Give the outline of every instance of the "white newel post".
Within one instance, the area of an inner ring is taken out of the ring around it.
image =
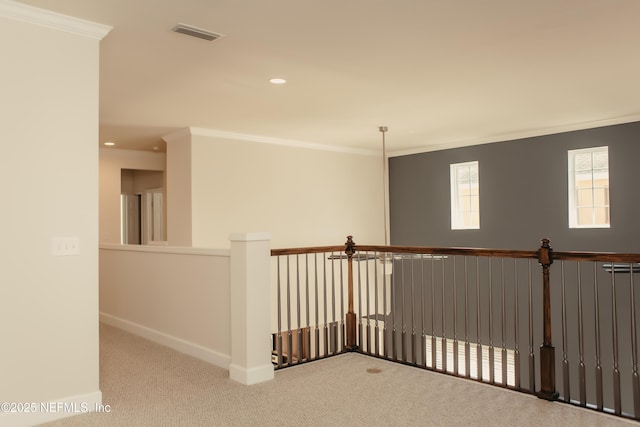
[[[231,363],[229,367],[230,379],[246,385],[250,385],[274,379],[274,369],[271,359],[271,346],[270,325],[271,321],[270,306],[270,233],[235,233],[230,235],[231,247]]]

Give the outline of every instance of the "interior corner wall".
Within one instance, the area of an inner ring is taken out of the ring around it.
[[[160,171],[165,171],[166,154],[162,153],[141,151],[100,148],[99,153],[99,207],[100,229],[100,243],[109,244],[121,244],[121,216],[120,205],[121,183],[121,169]]]
[[[347,235],[353,235],[356,243],[380,244],[384,241],[382,170],[380,157],[227,139],[193,134],[191,146],[192,212],[192,241],[194,247],[228,247],[230,234],[236,232],[270,232],[273,236],[272,247],[287,247],[343,244]]]
[[[631,123],[481,145],[395,157],[390,160],[390,198],[391,242],[398,245],[487,247],[492,248],[534,250],[538,248],[542,238],[549,238],[554,249],[562,251],[589,251],[640,252],[640,228],[638,224],[640,206],[635,187],[640,178],[638,163],[640,156],[640,122]],[[568,150],[602,146],[609,146],[611,227],[594,229],[569,229],[568,224]],[[450,195],[449,164],[475,160],[479,161],[480,193],[480,230],[450,230]]]
[[[185,130],[170,138],[166,138],[166,187],[165,203],[166,209],[166,239],[169,246],[192,246],[192,145],[190,133]],[[228,247],[227,243],[223,247]]]
[[[0,402],[58,402],[80,399],[91,404],[102,402],[99,387],[98,321],[98,142],[99,40],[7,18],[0,17],[0,49],[2,53],[0,117],[0,139],[3,153],[0,157],[0,188],[2,196],[0,215],[0,234],[2,238],[0,249],[0,322],[2,326],[0,358]],[[80,254],[72,256],[52,256],[53,237],[77,237]],[[34,422],[29,414],[21,414],[4,423],[12,414],[0,414],[0,424],[16,426]],[[46,418],[56,414],[40,414]]]

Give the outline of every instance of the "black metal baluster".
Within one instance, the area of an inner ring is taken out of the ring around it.
[[[380,313],[379,304],[379,294],[378,290],[379,284],[379,272],[377,263],[379,259],[379,252],[374,252],[373,261],[374,259],[374,311],[375,319],[374,323],[375,345],[375,353],[378,357],[380,354],[380,342],[379,317]]]
[[[634,407],[634,413],[633,415],[635,419],[640,419],[640,380],[638,372],[638,362],[637,339],[636,310],[636,306],[634,284],[634,278],[635,276],[633,263],[629,263],[630,279],[630,293],[631,315],[631,329],[632,351],[632,383]]]
[[[456,377],[459,373],[458,358],[458,351],[457,328],[457,292],[456,269],[456,258],[454,255],[453,260],[453,273],[452,277],[453,291],[453,352],[453,372]]]
[[[292,332],[291,327],[291,285],[290,270],[290,255],[287,255],[287,261],[286,266],[287,270],[286,289],[287,311],[287,365],[291,365],[293,360],[292,354],[293,340]]]
[[[614,403],[614,411],[616,415],[621,415],[621,389],[620,382],[619,359],[618,332],[617,319],[617,297],[615,277],[616,273],[612,268],[611,277],[612,314],[612,332],[613,354],[613,381]]]
[[[561,302],[562,324],[562,349],[563,357],[562,361],[563,375],[563,397],[565,401],[570,402],[570,379],[569,364],[567,356],[567,312],[566,307],[567,303],[566,294],[566,285],[565,264],[563,259],[560,263],[561,267]],[[579,263],[578,265],[578,272],[579,270]]]
[[[397,289],[396,276],[394,255],[390,253],[391,267],[391,290],[390,294],[391,302],[391,312],[392,334],[391,333],[392,341],[392,360],[398,360],[397,353],[397,338],[396,317],[395,315],[397,307],[396,306],[397,294],[396,296]]]
[[[442,265],[442,326],[441,347],[441,351],[442,371],[447,373],[447,348],[446,325],[446,284],[445,263],[443,260]]]
[[[277,325],[278,323],[277,332],[276,348],[277,360],[277,367],[280,368],[283,366],[283,350],[282,346],[283,342],[282,337],[282,312],[281,291],[281,284],[280,261],[281,257],[279,255],[277,258]]]
[[[345,297],[344,278],[344,264],[341,257],[340,266],[340,323],[339,321],[340,327],[339,329],[341,334],[342,339],[338,340],[340,344],[339,352],[343,352],[346,345],[346,341],[345,306],[344,295]]]
[[[584,324],[583,307],[582,286],[580,262],[577,262],[578,267],[577,272],[578,308],[578,324],[579,332],[578,330],[579,348],[579,384],[580,406],[586,406],[586,367],[584,361],[584,356],[585,352],[584,347]],[[570,399],[566,400],[570,402]]]
[[[426,315],[425,311],[426,307],[425,302],[426,287],[425,282],[424,265],[425,263],[424,258],[424,254],[421,254],[421,323],[422,327],[421,334],[421,343],[422,365],[425,369],[427,366],[427,352],[426,323]]]
[[[309,254],[305,254],[305,269],[306,309],[306,314],[305,341],[304,345],[305,355],[305,360],[309,362],[311,354],[310,352],[311,346],[311,337],[310,310],[310,300],[309,277]]]
[[[469,292],[468,269],[468,258],[466,255],[464,258],[464,286],[465,290],[464,305],[464,319],[465,341],[464,345],[465,359],[464,363],[465,369],[465,377],[470,379],[470,364],[470,348],[469,325]]]
[[[483,381],[483,353],[481,335],[481,302],[480,298],[481,294],[480,289],[480,267],[479,258],[480,257],[476,256],[476,306],[477,322],[476,327],[477,339],[477,343],[476,348],[477,378],[479,381]]]
[[[413,364],[417,364],[417,347],[415,325],[415,301],[416,303],[415,294],[415,281],[414,268],[415,260],[413,256],[410,261],[411,269],[411,338],[410,342],[411,346],[411,361]]]
[[[529,389],[531,392],[535,392],[535,366],[534,343],[533,318],[533,294],[532,271],[531,265],[533,260],[528,260],[528,271],[529,293],[529,308],[528,306],[529,314],[529,355],[528,359],[529,363]]]
[[[488,270],[489,284],[488,282],[489,305],[488,309],[489,311],[489,381],[491,384],[495,384],[495,366],[493,338],[493,289],[492,281],[493,283],[492,272],[492,260],[493,259],[489,258],[488,263]]]
[[[505,387],[507,384],[507,359],[506,336],[506,283],[505,279],[504,258],[501,258],[501,315],[502,317],[501,322],[502,326],[501,331],[502,348],[501,353],[502,375],[502,383]]]
[[[400,255],[400,263],[401,269],[400,273],[401,281],[400,287],[401,295],[401,320],[402,324],[401,337],[401,353],[402,361],[405,362],[407,361],[406,346],[406,322],[405,313],[406,309],[405,294],[405,283],[406,283],[404,275],[405,268],[404,261],[404,255]]]
[[[431,261],[431,326],[431,366],[433,370],[437,369],[437,344],[436,340],[435,319],[435,280],[434,259],[432,256]]]
[[[594,262],[594,303],[595,325],[595,348],[596,364],[595,368],[596,388],[596,407],[599,411],[603,411],[603,375],[601,363],[601,343],[600,332],[599,309],[599,289],[597,277],[598,272],[597,267],[597,263]]]
[[[387,261],[387,251],[382,256],[382,260],[383,300],[383,312],[384,316],[383,331],[383,341],[382,345],[383,351],[383,356],[387,359],[389,355],[388,350],[387,340],[388,324],[388,317],[387,292],[387,271],[386,267]]]
[[[336,257],[332,256],[331,259],[331,310],[332,316],[330,326],[330,353],[335,355],[337,352],[337,329],[336,308],[336,282],[335,267]]]
[[[361,264],[359,261],[357,271],[358,275],[357,279],[358,285],[357,287],[358,291],[358,322],[357,320],[358,326],[358,346],[363,352],[365,349],[363,341],[363,337],[365,337],[363,329],[362,318],[362,289],[361,268]]]
[[[387,333],[389,330],[389,314],[387,302],[387,257],[389,253],[385,252],[382,259],[382,301],[384,316],[384,323],[382,326],[382,351],[385,358],[389,358],[389,347],[387,341]],[[391,287],[391,283],[389,283],[389,287]]]
[[[518,264],[518,260],[514,258],[514,287],[515,285],[514,294],[514,326],[515,324],[514,336],[514,385],[516,389],[521,389],[520,373],[520,357],[519,342],[520,338],[519,329],[519,287]]]
[[[370,271],[369,262],[369,258],[365,255],[365,262],[366,272],[365,270],[366,279],[365,283],[366,289],[366,337],[367,346],[366,349],[367,353],[372,354],[371,339],[371,326],[370,296],[370,284],[369,269]],[[358,263],[361,264],[362,262]]]
[[[297,312],[296,315],[297,325],[296,332],[297,354],[296,363],[300,363],[302,356],[302,338],[301,315],[300,285],[300,273],[299,256],[297,253],[296,258],[296,308]]]

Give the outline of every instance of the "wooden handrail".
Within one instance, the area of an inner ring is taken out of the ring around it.
[[[640,263],[640,254],[604,252],[554,252],[554,259],[559,260],[582,261],[608,262],[631,263]]]
[[[316,253],[337,252],[342,253],[345,249],[345,245],[338,246],[319,246],[307,247],[291,248],[275,249],[271,249],[271,256],[293,255],[306,254]]]
[[[493,249],[489,248],[455,247],[437,247],[378,245],[358,245],[357,250],[361,252],[374,252],[420,254],[449,255],[477,256],[538,259],[538,251]],[[554,250],[553,255],[554,260],[587,261],[617,262],[624,263],[640,263],[640,254],[634,253],[594,252],[568,251],[560,252]],[[345,245],[336,245],[332,246],[321,246],[271,249],[272,256],[335,252],[342,253],[345,249]]]
[[[513,250],[506,250],[483,248],[453,247],[446,248],[442,247],[399,246],[362,245],[358,245],[358,251],[382,252],[402,254],[402,253],[415,254],[446,255],[479,256],[489,256],[507,258],[526,258],[537,259],[537,251]]]

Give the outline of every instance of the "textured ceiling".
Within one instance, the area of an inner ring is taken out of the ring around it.
[[[640,119],[640,53],[640,0],[547,0],[525,1],[501,0],[398,0],[324,0],[25,0],[21,2],[114,27],[101,43],[100,88],[100,142],[114,140],[119,148],[148,149],[162,144],[160,136],[188,126],[304,142],[373,150],[380,150],[380,125],[388,126],[387,149],[394,154],[493,141],[631,121]],[[180,22],[225,35],[216,41],[208,42],[169,31]],[[289,83],[279,86],[268,83],[271,77],[285,77]]]

